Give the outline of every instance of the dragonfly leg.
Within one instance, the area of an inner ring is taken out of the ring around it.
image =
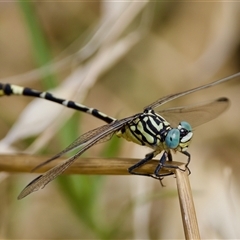
[[[154,174],[156,177],[157,178],[171,175],[174,174],[170,172],[170,173],[163,174],[159,174],[160,170],[164,167],[177,168],[179,167],[176,166],[165,164],[168,158],[169,163],[170,162],[172,162],[172,156],[170,151],[164,151],[164,152],[161,158],[160,159],[159,163],[154,172]]]
[[[182,169],[177,166],[176,166],[169,164],[165,164],[168,158],[168,162],[171,162],[172,160],[172,156],[170,151],[168,152],[165,151],[162,156],[157,167],[156,168],[154,172],[154,175],[157,177],[161,177],[169,175],[171,175],[174,173],[169,173],[165,175],[161,174],[159,174],[159,172],[163,167],[176,169],[180,169],[181,171],[185,171],[187,170],[191,175],[191,172],[188,166],[190,162],[191,156],[187,151],[183,151],[182,153],[188,157],[187,163],[185,165],[185,169]]]
[[[136,172],[135,170],[145,164],[149,161],[155,156],[154,152],[152,152],[150,153],[145,155],[145,158],[141,160],[129,168],[128,167],[128,172],[131,174],[145,176],[150,176],[151,178],[152,174],[148,174]]]
[[[161,180],[166,176],[171,175],[174,173],[157,174],[156,175],[154,171],[154,174],[148,174],[136,172],[135,170],[140,167],[147,163],[149,161],[156,155],[155,152],[154,152],[147,154],[144,159],[141,160],[137,163],[129,168],[128,170],[130,174],[138,175],[142,176],[146,176],[151,177],[155,179],[160,180],[161,185],[164,186]],[[162,162],[165,162],[164,158],[162,157],[161,156]],[[162,167],[162,163],[158,171],[159,172]],[[172,159],[170,155],[170,157],[171,161]],[[168,157],[168,153],[166,153],[167,155]]]
[[[180,152],[188,157],[188,158],[187,162],[185,166],[186,170],[187,170],[190,176],[191,172],[188,166],[191,160],[191,155],[186,151],[182,151],[184,152]]]
[[[172,162],[172,158],[173,160],[171,152],[169,150],[167,153],[167,158],[169,162]]]

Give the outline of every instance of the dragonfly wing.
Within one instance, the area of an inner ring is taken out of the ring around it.
[[[194,128],[211,120],[215,118],[225,111],[228,107],[230,103],[228,99],[226,98],[221,98],[202,104],[201,104],[182,107],[172,108],[156,112],[166,119],[173,127],[177,127],[178,125],[181,121],[185,121],[189,123]]]
[[[45,173],[37,177],[24,188],[18,197],[18,199],[21,199],[33,192],[38,190],[42,188],[59,175],[63,173],[74,161],[88,149],[94,145],[105,140],[107,140],[112,137],[113,134],[120,129],[127,123],[138,116],[136,114],[135,116],[129,117],[121,120],[117,120],[113,123],[103,126],[91,131],[87,132],[77,139],[74,143],[70,145],[67,149],[72,149],[76,147],[81,147],[81,149],[73,156],[49,170]],[[63,153],[68,152],[64,150]],[[85,141],[81,140],[84,139]]]
[[[228,81],[240,76],[240,72],[237,73],[232,75],[221,79],[208,84],[203,85],[192,89],[181,92],[175,94],[171,94],[161,98],[149,105],[144,108],[144,110],[151,108],[152,109],[156,108],[168,102],[178,98],[195,92],[209,88],[214,86]]]
[[[89,131],[79,137],[66,148],[62,151],[55,155],[51,158],[44,162],[36,166],[32,171],[34,171],[39,168],[47,164],[56,159],[69,152],[70,152],[75,149],[84,147],[88,142],[89,140],[100,133],[105,131],[106,130],[110,128],[108,127],[112,125],[104,125],[100,127]],[[98,141],[97,143],[99,143],[100,141],[103,142],[110,140],[113,134],[110,134]]]

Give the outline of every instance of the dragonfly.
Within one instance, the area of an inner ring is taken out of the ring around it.
[[[50,162],[75,149],[79,150],[71,157],[42,174],[29,183],[19,194],[18,199],[22,199],[28,195],[43,188],[73,164],[75,160],[83,154],[87,150],[95,145],[109,140],[115,135],[142,146],[146,146],[152,149],[151,153],[146,154],[145,157],[129,168],[128,171],[131,174],[147,176],[161,180],[167,175],[170,175],[174,173],[159,174],[161,168],[177,168],[179,166],[171,165],[172,157],[172,152],[179,152],[188,157],[184,168],[190,171],[188,167],[191,157],[188,148],[193,136],[193,128],[194,128],[217,117],[227,109],[230,101],[227,98],[223,97],[201,104],[197,104],[188,106],[171,108],[157,111],[156,109],[166,103],[189,94],[209,88],[236,78],[240,76],[240,72],[207,84],[184,91],[162,97],[144,108],[142,112],[133,115],[119,120],[109,116],[94,108],[90,108],[84,105],[68,100],[59,98],[48,92],[43,92],[11,84],[6,84],[0,83],[0,96],[20,95],[41,98],[60,104],[66,107],[87,113],[106,122],[107,124],[89,131],[79,137],[66,148],[51,158],[37,166],[36,169]],[[139,168],[153,159],[162,152],[157,168],[150,174],[138,172]]]

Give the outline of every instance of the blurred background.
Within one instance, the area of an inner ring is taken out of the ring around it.
[[[192,88],[213,81],[240,71],[239,63],[240,37],[239,18],[240,4],[236,2],[117,2],[113,1],[77,2],[19,2],[0,2],[0,81],[52,92],[60,97],[71,99],[97,109],[119,119],[142,111],[143,107],[163,96]],[[14,174],[0,172],[0,239],[177,239],[184,238],[175,180],[173,176],[163,179],[166,187],[162,188],[157,181],[148,178],[132,176],[60,176],[44,189],[20,201],[16,198],[24,186],[37,176],[36,174]],[[192,157],[190,178],[200,230],[202,238],[240,239],[239,177],[240,161],[240,142],[239,127],[240,117],[239,104],[240,78],[228,83],[181,98],[166,104],[162,108],[194,104],[227,96],[231,102],[230,108],[218,118],[194,130],[194,138],[189,149]],[[23,96],[14,96],[0,98],[0,147],[1,153],[25,152],[37,155],[53,155],[59,152],[79,136],[80,134],[103,124],[91,116],[66,109],[61,106],[41,100],[37,101]],[[84,156],[91,157],[111,157],[142,158],[151,150],[120,139],[115,139],[90,149]],[[174,161],[185,161],[185,157],[178,153],[174,157]]]

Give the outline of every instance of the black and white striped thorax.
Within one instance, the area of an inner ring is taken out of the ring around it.
[[[145,111],[136,118],[134,119],[121,129],[117,132],[117,136],[122,137],[129,141],[136,143],[140,145],[144,145],[154,149],[162,150],[166,148],[165,145],[165,139],[167,134],[171,129],[171,127],[169,123],[162,117],[156,113],[151,109],[146,109]]]

